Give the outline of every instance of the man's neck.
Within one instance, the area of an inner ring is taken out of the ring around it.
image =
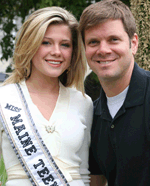
[[[112,97],[117,95],[119,94],[129,86],[133,70],[134,66],[134,62],[132,62],[129,67],[125,72],[124,75],[120,75],[120,77],[105,79],[99,78],[100,83],[105,93],[108,97]]]
[[[117,80],[119,81],[107,82],[108,83],[104,82],[106,83],[101,82],[101,85],[105,93],[108,97],[113,97],[119,94],[129,86],[129,80],[128,82],[124,82]]]

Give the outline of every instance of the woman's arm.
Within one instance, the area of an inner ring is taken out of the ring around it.
[[[80,173],[83,181],[85,185],[85,186],[89,186],[90,184],[90,177],[89,175],[90,173],[88,169],[89,167],[89,148],[91,139],[90,138],[92,137],[90,137],[92,121],[93,117],[93,104],[91,98],[86,98],[87,100],[86,105],[84,102],[84,108],[85,106],[84,111],[85,112],[84,115],[85,123],[84,123],[86,126],[84,138],[82,146],[80,149],[79,155],[81,159],[82,162],[80,166]]]

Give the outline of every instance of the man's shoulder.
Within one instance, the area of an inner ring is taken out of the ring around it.
[[[148,76],[146,77],[150,78],[150,71],[146,70],[145,69],[141,67],[136,64],[137,68],[135,68],[139,70],[138,71],[144,76]]]
[[[146,71],[145,69],[145,72],[148,78],[150,78],[150,71]]]
[[[101,109],[101,96],[98,97],[100,98],[98,98],[93,102],[94,110],[94,115],[97,115],[98,113],[98,116]]]
[[[150,87],[150,71],[144,70],[143,68],[144,75],[143,73],[144,79],[145,77],[147,82],[149,83],[146,85]]]
[[[94,107],[97,106],[100,100],[100,96],[95,100],[93,102]]]

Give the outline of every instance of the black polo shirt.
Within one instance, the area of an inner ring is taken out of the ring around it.
[[[123,105],[118,112],[114,118],[112,119],[107,106],[107,102],[105,94],[103,90],[101,91],[100,98],[94,102],[94,107],[95,105],[94,114],[93,125],[91,135],[90,161],[89,162],[91,174],[99,175],[102,174],[107,178],[109,186],[150,186],[150,135],[149,131],[150,121],[150,73],[138,67],[139,66],[135,63],[128,91]]]

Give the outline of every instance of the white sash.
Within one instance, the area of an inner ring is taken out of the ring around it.
[[[29,178],[33,186],[43,186],[47,185],[52,186],[69,186],[66,179],[54,161],[51,155],[43,141],[35,125],[31,115],[26,101],[20,86],[19,84],[11,84],[0,88],[0,93],[1,97],[0,98],[0,120],[2,121],[4,129],[17,156]]]

